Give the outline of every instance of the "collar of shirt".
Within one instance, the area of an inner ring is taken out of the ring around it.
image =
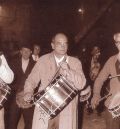
[[[58,58],[54,55],[56,63],[57,63],[57,67],[58,66],[60,65],[58,64],[64,60],[65,57],[67,59],[65,60],[68,64],[68,56],[64,57],[66,56],[64,56],[60,58]]]

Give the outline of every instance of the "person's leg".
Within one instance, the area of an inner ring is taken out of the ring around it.
[[[8,125],[9,115],[10,117],[9,112],[9,107],[6,107],[6,104],[4,107],[4,119],[5,125],[5,129],[8,129]]]
[[[48,129],[58,129],[59,127],[59,119],[60,115],[58,115],[54,118],[49,120],[48,127]],[[64,124],[64,126],[65,126],[65,125]]]
[[[4,109],[3,107],[0,111],[0,129],[5,129],[4,120]]]
[[[9,124],[8,121],[9,123],[9,118],[10,114],[8,113],[10,113],[10,109],[12,101],[13,101],[16,96],[15,97],[15,92],[12,88],[10,95],[9,95],[7,100],[4,104],[4,115],[5,125],[5,129],[9,129]],[[12,85],[11,84],[11,86],[12,86]]]
[[[48,118],[43,110],[42,110],[36,106],[34,110],[33,119],[32,125],[32,129],[48,129]]]
[[[8,129],[17,129],[18,124],[21,114],[21,109],[17,106],[16,101],[16,99],[15,99],[13,100],[12,100],[9,110],[9,114],[8,125]]]
[[[113,119],[111,114],[106,108],[105,115],[106,125],[106,129],[120,129],[119,127],[120,123],[120,118],[115,118]]]
[[[30,107],[32,108],[22,109],[24,121],[25,125],[25,129],[32,129],[32,123],[34,110],[34,107]]]

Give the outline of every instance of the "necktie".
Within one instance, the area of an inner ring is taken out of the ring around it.
[[[35,61],[37,61],[37,56],[35,56]]]

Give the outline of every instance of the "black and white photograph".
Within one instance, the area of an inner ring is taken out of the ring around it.
[[[120,129],[120,70],[120,0],[0,0],[0,129]]]

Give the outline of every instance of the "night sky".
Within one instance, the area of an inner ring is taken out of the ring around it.
[[[8,3],[16,2],[18,5],[23,4],[27,5],[27,4],[31,6],[30,15],[30,22],[29,20],[30,28],[30,33],[29,37],[31,42],[37,42],[42,45],[45,52],[46,52],[50,50],[50,45],[51,39],[54,34],[58,32],[63,32],[67,34],[69,38],[72,45],[71,46],[71,53],[73,53],[77,55],[79,55],[81,50],[85,47],[88,51],[95,45],[96,45],[100,46],[103,52],[103,53],[107,53],[106,55],[107,57],[111,55],[116,51],[113,44],[113,34],[118,31],[120,31],[120,19],[119,15],[120,5],[120,1],[118,0],[16,0],[1,0],[4,2],[10,2]]]
[[[120,21],[119,14],[120,4],[119,0],[68,0],[36,0],[32,2],[33,8],[31,20],[32,36],[33,40],[35,39],[41,41],[43,45],[47,47],[50,45],[51,37],[57,32],[65,32],[69,37],[72,43],[73,53],[77,51],[78,53],[76,54],[79,54],[79,49],[80,49],[85,46],[85,47],[90,48],[97,44],[99,46],[103,49],[107,47],[108,49],[106,53],[108,53],[107,56],[108,56],[114,53],[114,46],[111,50],[111,46],[109,49],[110,44],[112,44],[113,40],[112,35],[116,32],[120,30],[120,24],[119,26]],[[83,10],[83,12],[78,12],[78,8]]]

